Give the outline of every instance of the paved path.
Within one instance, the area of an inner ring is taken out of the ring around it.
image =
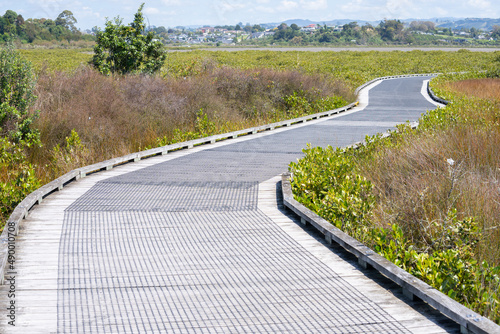
[[[370,103],[346,114],[301,125],[182,151],[141,161],[89,176],[50,196],[35,209],[22,227],[16,246],[16,297],[9,299],[7,285],[0,290],[0,304],[3,311],[13,299],[16,306],[16,327],[9,326],[5,316],[0,323],[0,333],[271,333],[282,332],[305,333],[436,333],[454,332],[459,329],[420,303],[407,304],[388,282],[358,267],[352,259],[341,251],[330,249],[280,211],[276,194],[277,175],[287,170],[288,163],[302,156],[301,149],[308,144],[345,146],[364,139],[365,135],[386,131],[397,123],[416,119],[427,109],[435,108],[421,93],[423,77],[387,80],[370,89]]]

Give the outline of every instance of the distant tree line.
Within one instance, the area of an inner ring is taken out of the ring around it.
[[[0,16],[0,42],[11,42],[16,40],[27,43],[32,43],[37,40],[52,41],[74,40],[87,39],[92,40],[94,36],[88,35],[83,35],[75,26],[77,21],[72,12],[68,10],[61,12],[55,20],[43,18],[39,19],[24,19],[22,15],[18,14],[12,10],[7,10],[3,16]]]
[[[244,31],[248,33],[252,33],[259,32],[267,30],[266,29],[257,24],[253,25],[248,24],[244,25],[240,22],[239,24],[233,25],[215,26],[215,28],[222,29],[224,29],[232,31]]]
[[[356,22],[345,24],[341,27],[333,27],[317,25],[314,29],[302,29],[295,24],[289,26],[285,23],[280,24],[272,38],[274,42],[286,42],[292,44],[312,44],[321,43],[342,44],[355,42],[358,44],[407,44],[427,42],[431,43],[438,39],[448,38],[454,35],[451,28],[437,28],[434,22],[428,21],[414,21],[407,27],[399,20],[383,20],[378,26],[373,26],[368,23],[360,27]],[[471,27],[467,32],[471,38],[479,37],[483,32]],[[500,38],[500,27],[495,26],[490,36],[495,39]]]

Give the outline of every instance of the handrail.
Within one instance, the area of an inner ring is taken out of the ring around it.
[[[412,299],[416,297],[427,303],[457,323],[461,326],[462,333],[466,333],[470,332],[479,334],[496,333],[500,333],[500,327],[490,320],[473,311],[422,281],[378,254],[368,247],[339,229],[294,199],[291,187],[290,176],[289,172],[282,174],[282,181],[283,205],[296,214],[304,225],[309,224],[320,233],[324,235],[325,239],[330,245],[333,241],[358,258],[358,263],[365,268],[371,267],[402,287],[404,295]]]
[[[430,305],[460,325],[462,333],[473,333],[482,334],[500,333],[500,326],[489,319],[482,316],[437,290],[386,259],[333,225],[294,199],[290,183],[291,174],[287,172],[282,174],[282,181],[283,205],[296,214],[304,225],[309,224],[324,236],[325,240],[329,243],[335,242],[349,252],[357,257],[359,264],[365,268],[371,267],[403,288],[403,294],[412,300],[416,297]],[[427,82],[427,90],[431,98],[435,101],[446,105],[450,102],[436,96]],[[356,148],[364,143],[356,143],[350,146]],[[415,121],[410,127],[415,128],[419,125]],[[384,137],[390,136],[390,133],[383,133]]]

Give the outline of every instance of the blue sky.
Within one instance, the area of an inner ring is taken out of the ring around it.
[[[121,17],[126,24],[130,23],[141,3],[145,2],[144,12],[151,25],[170,27],[178,26],[199,25],[235,24],[239,22],[253,24],[283,21],[289,19],[309,19],[315,21],[327,21],[337,19],[352,19],[374,21],[397,18],[402,19],[410,18],[423,19],[438,17],[483,17],[496,18],[500,17],[500,1],[496,0],[251,0],[212,0],[208,1],[194,0],[151,0],[147,1],[121,0],[29,0],[13,1],[0,0],[0,12],[2,16],[8,8],[15,11],[25,18],[49,18],[54,19],[64,10],[71,10],[78,21],[77,28],[88,29],[95,26],[103,27],[106,18],[112,19],[117,16]]]

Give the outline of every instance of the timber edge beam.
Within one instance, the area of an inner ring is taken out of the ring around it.
[[[300,218],[302,224],[311,226],[323,235],[328,244],[336,243],[352,254],[356,256],[360,265],[365,268],[372,268],[378,271],[383,275],[397,284],[403,289],[403,294],[410,299],[417,297],[431,306],[458,324],[462,333],[489,334],[500,333],[500,327],[490,320],[473,311],[432,287],[386,259],[355,239],[351,237],[294,199],[291,187],[290,172],[282,173],[281,187],[284,207],[291,211]]]

